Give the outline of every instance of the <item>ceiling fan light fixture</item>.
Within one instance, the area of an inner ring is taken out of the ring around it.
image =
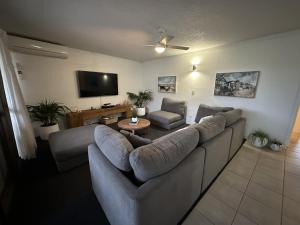
[[[166,49],[166,47],[162,45],[159,45],[155,46],[155,51],[159,54],[163,53]]]

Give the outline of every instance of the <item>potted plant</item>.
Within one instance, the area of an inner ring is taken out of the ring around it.
[[[282,150],[283,146],[283,145],[280,141],[276,139],[272,139],[270,142],[270,148],[275,151],[279,151]]]
[[[38,121],[42,123],[40,127],[39,128],[39,135],[42,140],[48,140],[49,134],[53,132],[59,131],[58,120],[59,117],[64,116],[67,111],[71,110],[66,106],[60,103],[54,101],[48,100],[45,99],[38,104],[36,105],[27,105],[27,108],[31,117],[34,121]]]
[[[260,130],[257,130],[253,132],[250,136],[250,140],[251,144],[255,146],[256,147],[262,148],[266,146],[268,144],[269,140],[269,139],[268,135],[264,132]]]
[[[131,101],[133,101],[133,104],[136,106],[137,116],[144,116],[146,113],[145,106],[148,102],[152,100],[152,92],[148,90],[144,91],[140,91],[138,94],[130,93],[132,92],[127,92],[128,96]]]

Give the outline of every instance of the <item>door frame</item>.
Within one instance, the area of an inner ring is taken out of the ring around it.
[[[300,81],[299,83],[296,97],[295,98],[294,103],[291,114],[290,113],[290,118],[292,118],[288,129],[286,133],[287,133],[285,140],[288,140],[288,143],[285,144],[289,144],[291,137],[294,125],[295,124],[298,112],[299,110],[300,112]]]

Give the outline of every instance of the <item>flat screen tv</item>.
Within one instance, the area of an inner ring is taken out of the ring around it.
[[[105,96],[109,96],[118,95],[118,75],[113,73],[94,72],[86,71],[77,71],[77,76],[79,91],[79,96],[82,97],[88,97]]]

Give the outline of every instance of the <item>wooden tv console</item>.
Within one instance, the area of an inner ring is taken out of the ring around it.
[[[84,110],[76,112],[71,112],[67,114],[66,115],[67,123],[69,128],[80,127],[78,126],[83,126],[85,121],[88,120],[99,117],[106,116],[114,115],[119,113],[123,113],[124,114],[126,118],[130,118],[132,114],[131,107],[130,105],[119,105],[109,108],[105,108],[89,110]]]

